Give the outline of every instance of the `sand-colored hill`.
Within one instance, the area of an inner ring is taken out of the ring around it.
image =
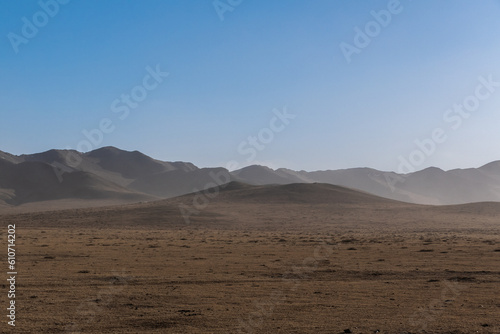
[[[272,185],[254,186],[238,182],[232,182],[228,184],[220,187],[221,189],[219,197],[221,201],[250,203],[261,204],[277,204],[281,203],[286,204],[297,204],[301,203],[318,204],[344,204],[349,203],[353,204],[376,203],[394,203],[395,201],[387,199],[353,189],[329,184],[315,183],[297,183],[281,185]]]
[[[108,227],[124,226],[133,227],[141,226],[158,227],[181,227],[189,225],[202,227],[208,224],[215,228],[219,227],[240,229],[244,227],[295,230],[299,230],[306,226],[318,230],[348,230],[362,232],[390,230],[395,231],[404,231],[431,230],[436,231],[472,229],[479,224],[481,229],[498,229],[498,214],[500,214],[500,203],[494,202],[471,203],[462,205],[436,206],[419,205],[396,201],[351,189],[327,184],[299,184],[255,186],[237,182],[232,182],[223,186],[164,200],[154,200],[133,204],[91,209],[87,212],[79,210],[59,211],[57,215],[65,216],[64,221],[69,216],[84,227],[87,219],[78,217],[88,217],[91,222],[94,211],[98,216],[106,212],[106,220],[101,222]],[[52,226],[58,226],[58,221],[54,218]],[[26,212],[33,211],[33,207],[27,207]],[[13,211],[3,210],[4,215]]]

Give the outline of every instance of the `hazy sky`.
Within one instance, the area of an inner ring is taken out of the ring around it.
[[[500,158],[500,1],[419,0],[383,1],[274,1],[262,0],[124,1],[56,0],[28,1],[5,0],[0,2],[0,109],[0,150],[16,154],[40,152],[53,148],[77,148],[85,150],[111,145],[128,150],[139,150],[158,159],[190,161],[199,166],[224,166],[231,160],[240,166],[257,163],[275,167],[311,170],[368,166],[384,170],[397,170],[403,157],[418,170],[431,165],[447,169],[458,167],[475,167]],[[415,140],[425,144],[420,150]]]

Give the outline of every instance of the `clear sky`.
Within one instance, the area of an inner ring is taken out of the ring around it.
[[[146,1],[50,0],[5,0],[0,2],[0,150],[16,154],[41,152],[52,148],[92,149],[110,145],[129,150],[139,150],[161,160],[192,162],[200,167],[223,166],[233,160],[240,166],[257,163],[270,166],[309,170],[369,167],[385,170],[397,170],[403,157],[418,170],[433,165],[444,169],[475,167],[500,158],[500,84],[500,21],[500,0],[487,0],[315,1],[221,0],[215,3],[211,0]],[[454,109],[454,104],[466,104],[470,111]],[[419,140],[427,145],[420,149],[414,141]]]

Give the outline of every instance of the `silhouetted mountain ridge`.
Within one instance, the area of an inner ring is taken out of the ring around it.
[[[357,190],[378,196],[399,201],[421,204],[434,204],[439,205],[494,201],[500,202],[500,161],[494,161],[478,168],[456,169],[447,171],[434,167],[408,174],[400,174],[368,168],[357,168],[306,172],[282,168],[275,170],[265,166],[254,165],[230,172],[223,168],[199,168],[188,162],[170,162],[154,159],[138,151],[127,151],[112,147],[104,147],[84,154],[73,150],[50,150],[45,152],[18,156],[0,151],[0,204],[18,205],[29,202],[59,199],[100,199],[135,200],[139,201],[174,197],[237,181],[231,187],[244,184],[256,186],[317,183],[334,185]],[[299,188],[303,191],[307,191],[307,187]]]

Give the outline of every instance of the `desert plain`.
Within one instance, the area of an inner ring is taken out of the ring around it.
[[[449,206],[429,206],[403,203],[336,186],[320,184],[294,184],[282,186],[252,186],[232,182],[228,187],[205,194],[192,194],[161,201],[88,208],[82,207],[59,210],[24,207],[1,211],[2,228],[0,235],[5,241],[9,224],[16,224],[17,277],[16,328],[8,328],[5,317],[1,332],[30,333],[386,333],[390,334],[417,333],[467,334],[472,333],[500,333],[500,232],[499,225],[500,203],[478,203]],[[5,293],[2,299],[6,308],[8,301]]]

